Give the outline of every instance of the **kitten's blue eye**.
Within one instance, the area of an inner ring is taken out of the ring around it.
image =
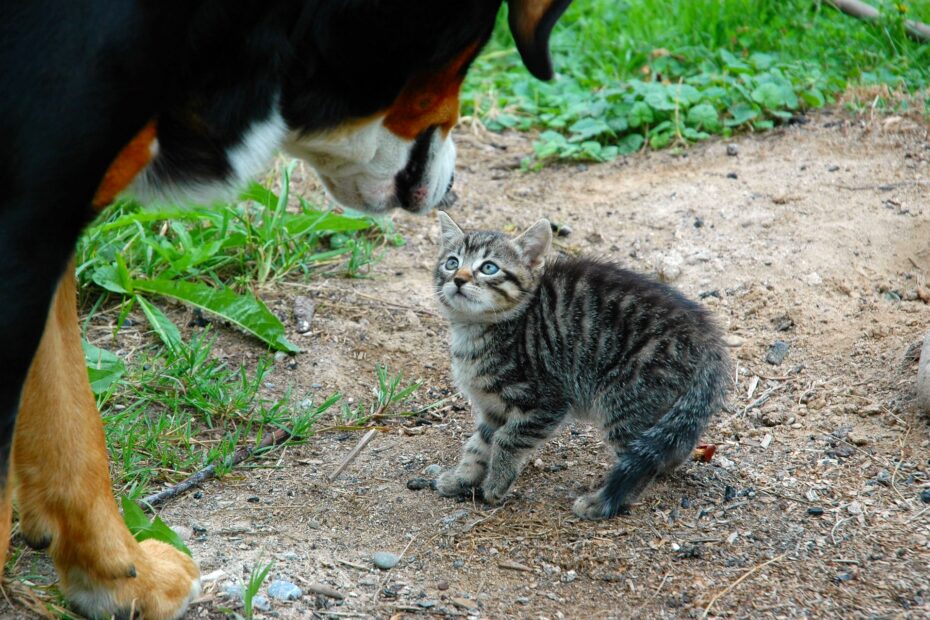
[[[500,269],[494,262],[488,261],[481,265],[480,272],[486,275],[492,275],[497,273]]]
[[[449,257],[444,265],[445,269],[449,271],[453,271],[457,269],[459,265],[458,259],[454,257]]]

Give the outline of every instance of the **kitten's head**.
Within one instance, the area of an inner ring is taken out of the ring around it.
[[[439,211],[438,216],[441,230],[440,253],[434,276],[439,302],[449,318],[465,322],[497,322],[511,317],[534,293],[552,238],[551,226],[547,219],[542,219],[516,238],[510,238],[501,233],[483,231],[464,233],[445,212]]]

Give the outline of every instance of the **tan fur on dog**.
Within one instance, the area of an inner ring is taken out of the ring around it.
[[[12,470],[19,510],[21,530],[28,541],[37,546],[47,546],[60,575],[63,593],[90,617],[107,617],[115,611],[139,610],[149,619],[177,618],[199,590],[199,571],[191,558],[164,544],[153,541],[138,544],[127,529],[113,499],[103,427],[89,383],[82,350],[76,305],[74,265],[69,264],[55,294],[43,337],[27,377],[13,444]],[[5,552],[9,539],[0,525],[0,552]],[[9,501],[0,508],[8,531]]]

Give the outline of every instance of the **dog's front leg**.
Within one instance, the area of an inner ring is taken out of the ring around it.
[[[177,618],[199,590],[199,572],[193,560],[168,545],[151,540],[138,544],[124,524],[112,495],[103,425],[88,380],[79,332],[73,264],[69,264],[60,282],[50,310],[42,339],[27,378],[14,436],[12,461],[22,532],[31,544],[48,548],[58,571],[66,598],[84,613],[92,618],[121,616],[133,608],[149,619]]]

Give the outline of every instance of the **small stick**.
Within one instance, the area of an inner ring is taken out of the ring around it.
[[[711,608],[716,602],[716,601],[730,592],[738,585],[752,574],[765,567],[784,558],[786,554],[782,554],[750,569],[741,576],[725,589],[714,596],[706,607],[701,618],[706,618],[708,615]]]
[[[333,482],[359,454],[365,447],[375,436],[378,432],[377,429],[371,429],[362,437],[356,445],[345,458],[334,472],[328,476],[328,481]]]
[[[176,485],[142,498],[140,502],[143,508],[151,511],[153,507],[172,499],[216,476],[216,470],[215,465],[211,464]],[[226,467],[231,468],[249,458],[260,450],[281,444],[292,436],[288,431],[281,428],[272,433],[266,434],[259,445],[253,448],[244,447],[237,450],[225,463]]]

